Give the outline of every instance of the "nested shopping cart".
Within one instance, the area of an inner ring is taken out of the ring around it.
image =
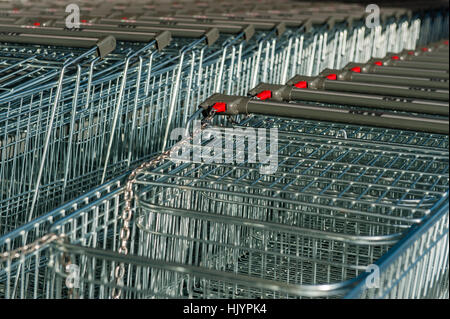
[[[348,67],[344,70],[325,69],[318,77],[296,75],[284,85],[261,83],[249,92],[257,101],[246,98],[225,97],[222,102],[219,94],[211,98],[224,103],[227,99],[231,109],[227,113],[252,112],[262,111],[270,113],[270,106],[273,110],[282,109],[289,113],[294,114],[294,110],[302,104],[303,113],[296,116],[321,117],[319,113],[313,114],[314,109],[320,111],[320,107],[331,107],[335,112],[336,116],[350,119],[351,115],[338,114],[346,110],[350,113],[363,114],[367,113],[379,117],[390,114],[398,119],[393,125],[400,125],[401,116],[408,120],[412,117],[418,121],[421,117],[423,122],[430,122],[443,121],[448,123],[448,102],[449,98],[448,89],[448,82],[434,82],[430,79],[444,72],[449,65],[443,61],[438,63],[440,55],[426,55],[427,61],[423,62],[412,59],[402,60],[396,55],[390,55],[393,57],[383,60],[406,62],[400,66],[394,65],[393,69],[398,70],[402,69],[408,72],[423,73],[421,78],[411,78],[373,74],[366,72],[372,65]],[[266,100],[279,101],[286,101],[293,104],[276,104],[267,105],[257,102]],[[422,130],[426,124],[414,127],[415,130]],[[371,125],[378,125],[373,117]],[[438,70],[432,68],[443,68]],[[325,113],[329,111],[322,109]],[[389,64],[386,68],[390,68]],[[409,128],[413,129],[413,125]]]
[[[264,79],[274,80],[274,74],[281,74],[280,79],[286,78],[290,65],[284,62],[290,59],[294,65],[301,49],[304,26],[300,26],[300,32],[285,28],[282,23],[267,23],[253,35],[253,26],[241,23],[242,30],[235,34],[220,34],[213,28],[180,29],[161,26],[130,31],[123,28],[133,22],[121,21],[120,26],[86,23],[83,38],[113,33],[118,39],[118,49],[102,58],[94,58],[90,64],[78,64],[58,82],[59,69],[71,51],[66,49],[46,47],[30,47],[7,44],[3,48],[4,60],[1,101],[2,106],[2,180],[2,233],[5,233],[129,168],[156,152],[166,148],[170,128],[185,123],[191,112],[188,105],[195,105],[215,91],[245,92],[252,84]],[[0,26],[5,30],[20,32],[26,41],[38,35],[45,35],[48,45],[59,36],[73,34],[54,23],[52,27]],[[170,37],[167,30],[178,32],[169,46]],[[137,41],[130,46],[128,40]]]
[[[237,35],[219,35],[216,29],[197,30],[184,38],[180,34],[170,46],[166,47],[170,39],[168,32],[161,27],[158,32],[137,33],[118,31],[112,28],[104,30],[90,29],[84,35],[88,36],[112,32],[123,40],[127,37],[134,41],[146,41],[130,45],[120,42],[114,53],[77,65],[61,78],[61,85],[57,80],[66,58],[74,53],[67,49],[44,47],[29,47],[10,44],[3,46],[3,54],[7,58],[2,64],[3,73],[1,101],[2,105],[1,136],[2,162],[1,166],[2,182],[2,234],[7,232],[56,206],[127,169],[163,148],[171,125],[180,125],[190,114],[184,108],[220,88],[215,87],[222,77],[225,89],[231,86],[233,72],[244,78],[249,78],[248,73],[257,72],[251,63],[269,63],[263,59],[257,60],[252,56],[242,54],[246,45],[244,30]],[[32,37],[42,32],[49,38],[47,44],[54,40],[50,36],[62,32],[67,35],[68,31],[55,28],[28,28],[14,27],[14,32],[21,31]],[[277,34],[275,30],[254,35],[254,43],[263,42]]]
[[[282,23],[284,16],[271,20],[263,17],[246,19],[192,17],[188,19],[191,24],[168,17],[160,16],[159,24],[149,25],[149,18],[135,14],[135,18],[104,17],[90,12],[93,16],[82,23],[84,37],[112,34],[119,40],[149,42],[164,30],[172,32],[176,40],[162,53],[153,50],[144,50],[142,45],[120,45],[116,53],[85,67],[90,71],[86,74],[80,71],[80,84],[69,85],[65,83],[77,81],[75,74],[63,82],[60,100],[66,107],[57,108],[51,124],[55,126],[42,137],[47,117],[45,113],[36,116],[29,123],[23,120],[26,114],[40,114],[41,109],[52,103],[52,92],[57,92],[49,82],[48,86],[41,86],[43,80],[50,81],[55,72],[44,75],[39,74],[39,65],[34,67],[34,60],[27,60],[34,53],[7,53],[21,56],[24,61],[15,62],[16,71],[11,69],[14,62],[8,62],[6,67],[11,77],[27,69],[32,71],[5,83],[3,89],[12,90],[1,95],[5,113],[3,148],[10,155],[2,160],[3,175],[8,182],[2,196],[2,209],[7,210],[6,214],[20,217],[26,209],[29,216],[36,216],[102,182],[156,152],[166,149],[170,128],[185,123],[192,111],[188,105],[196,105],[212,93],[244,94],[262,80],[283,84],[288,76],[304,72],[310,74],[319,72],[322,67],[342,63],[356,56],[362,47],[372,47],[373,41],[368,40],[361,16],[356,15],[346,20],[342,14],[337,21],[328,18],[329,13],[318,20],[304,19],[300,23],[288,18],[287,24]],[[37,34],[48,36],[65,33],[63,22],[49,18],[45,21],[35,22],[33,26],[2,25],[3,31],[27,33],[27,41]],[[17,110],[17,105],[28,106],[22,117],[11,117],[11,109]],[[225,33],[216,41],[217,33],[210,29],[215,26]],[[168,45],[166,36],[158,41],[160,49]],[[19,23],[32,23],[27,16]],[[40,148],[43,142],[48,151]],[[33,134],[31,127],[38,124]],[[105,8],[105,14],[112,8]],[[10,16],[17,17],[13,11]],[[36,149],[40,155],[35,157]]]
[[[251,164],[251,158],[240,164],[198,163],[190,161],[174,164],[173,160],[162,161],[157,167],[141,173],[134,181],[137,207],[135,220],[139,240],[129,242],[136,255],[151,258],[148,265],[143,258],[134,262],[134,255],[123,259],[118,255],[95,255],[95,250],[85,251],[83,247],[62,247],[49,263],[63,283],[66,277],[60,260],[86,265],[80,274],[80,289],[69,292],[71,297],[94,297],[97,290],[105,297],[120,290],[125,298],[153,297],[230,298],[261,298],[339,296],[354,285],[356,277],[385,253],[413,225],[421,222],[434,212],[434,207],[445,197],[448,190],[447,160],[440,150],[435,154],[426,150],[422,158],[420,149],[414,149],[411,154],[395,145],[388,146],[383,143],[344,140],[332,145],[327,138],[282,132],[278,136],[278,171],[269,175],[260,174],[262,163]],[[221,137],[201,148],[202,154],[209,153],[227,138],[226,133],[220,133],[221,128],[211,127]],[[249,131],[238,133],[233,131],[236,141],[236,157],[244,136],[252,136]],[[62,285],[58,282],[53,297],[64,297],[64,290],[58,290]],[[428,167],[429,156],[435,160],[432,171],[421,170]],[[164,269],[157,261],[166,262],[171,269]],[[63,253],[67,259],[59,258]]]
[[[390,14],[381,28],[367,32],[362,20],[324,19],[294,25],[261,17],[243,22],[231,17],[212,23],[208,17],[193,17],[197,27],[162,16],[164,23],[152,27],[138,19],[119,18],[114,14],[104,19],[101,13],[91,21],[83,22],[86,34],[115,32],[146,39],[143,44],[122,44],[120,38],[115,52],[76,66],[60,85],[54,81],[69,51],[26,47],[4,47],[6,93],[0,96],[7,103],[3,134],[8,144],[1,154],[12,154],[2,166],[4,174],[14,173],[2,202],[2,216],[13,231],[0,238],[2,256],[0,276],[0,293],[8,298],[45,297],[253,297],[286,297],[341,296],[354,286],[360,287],[368,263],[376,260],[416,225],[435,219],[446,196],[448,177],[444,156],[448,150],[448,138],[442,135],[273,118],[252,117],[245,120],[251,130],[261,125],[280,129],[283,134],[281,156],[282,175],[262,176],[256,163],[201,164],[194,161],[182,164],[159,157],[156,168],[139,175],[137,209],[131,228],[122,228],[123,211],[129,203],[130,185],[118,178],[47,214],[48,210],[137,165],[176,141],[168,139],[171,128],[185,124],[199,103],[214,92],[243,95],[261,81],[283,84],[290,74],[318,74],[323,68],[344,66],[352,58],[362,62],[384,50],[398,52],[404,48],[414,48],[420,15],[413,19],[403,13]],[[80,286],[70,288],[71,266],[80,266]],[[348,204],[349,223],[335,215],[334,206]],[[170,31],[174,40],[161,53],[158,39],[167,44],[169,36]],[[291,269],[304,269],[305,278],[292,277]],[[447,32],[439,21],[431,27],[438,34]],[[191,224],[201,231],[195,234],[179,227]],[[216,208],[231,208],[220,216],[212,214]],[[190,199],[200,200],[207,205],[191,206]],[[330,149],[330,136],[341,145]],[[23,179],[20,170],[30,172],[28,181]],[[180,244],[190,248],[181,253],[176,249]],[[303,180],[293,176],[301,168]],[[368,211],[352,211],[353,204]],[[439,232],[445,231],[445,223],[440,220]],[[296,198],[292,187],[302,187]],[[13,59],[20,54],[26,65]],[[33,222],[20,226],[35,216],[41,216]],[[48,69],[33,64],[42,60]],[[373,162],[353,164],[371,157]],[[57,112],[48,117],[49,105]],[[307,157],[297,165],[297,155]],[[141,28],[133,33],[122,28]],[[363,180],[347,181],[348,176],[358,178]],[[124,237],[131,237],[127,246],[123,242]],[[169,221],[163,226],[152,221]],[[281,129],[288,127],[302,135]],[[207,153],[214,146],[202,146]],[[394,159],[388,161],[385,154],[391,154]],[[272,266],[281,264],[280,272]],[[55,31],[48,26],[46,34]],[[367,172],[356,170],[366,166]],[[373,140],[378,146],[372,151]]]
[[[18,256],[3,258],[2,286],[5,297],[35,297],[110,298],[119,292],[121,298],[176,297],[212,298],[217,297],[336,297],[344,295],[364,278],[367,267],[384,255],[409,230],[429,219],[446,199],[448,191],[448,136],[434,134],[268,117],[251,116],[233,129],[236,149],[248,152],[248,143],[242,143],[251,130],[278,128],[278,170],[272,175],[261,174],[260,166],[265,164],[251,163],[247,156],[242,163],[218,163],[184,162],[161,159],[138,175],[133,186],[136,198],[126,255],[117,253],[121,245],[121,216],[126,205],[125,196],[129,186],[120,178],[97,189],[1,239],[2,250],[10,252],[27,244],[27,250],[16,251]],[[68,264],[79,265],[79,288],[67,288]],[[210,142],[200,147],[207,153],[217,145]],[[41,244],[37,249],[30,243],[46,234]],[[120,264],[124,267],[123,281],[118,278]],[[223,127],[209,127],[224,135]],[[342,129],[348,137],[343,139]]]
[[[34,46],[15,45],[16,39],[2,39],[11,43],[2,46],[2,54],[6,58],[2,63],[2,93],[0,99],[2,116],[0,121],[1,143],[1,163],[0,167],[2,179],[1,202],[1,225],[3,233],[59,204],[74,194],[78,194],[84,184],[89,187],[89,180],[97,185],[93,173],[99,168],[97,163],[103,152],[100,142],[106,143],[109,136],[102,134],[102,141],[98,141],[100,133],[110,130],[107,118],[113,127],[113,118],[117,122],[121,103],[126,92],[126,75],[128,70],[137,74],[137,64],[130,68],[130,62],[137,54],[155,49],[156,39],[146,44],[136,44],[126,48],[122,43],[113,53],[108,55],[115,48],[96,56],[97,47],[87,51],[84,55],[78,54],[71,48],[61,48],[60,45],[71,46],[78,44],[70,35],[66,43],[59,42],[62,36],[56,36],[55,46],[46,47],[55,39],[48,35],[44,38],[49,42]],[[163,38],[170,40],[170,34],[163,34]],[[78,42],[85,42],[85,37],[78,37]],[[115,43],[113,36],[108,38]],[[30,38],[41,38],[30,35]]]

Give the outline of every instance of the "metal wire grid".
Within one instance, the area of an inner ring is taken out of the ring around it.
[[[99,143],[96,148],[94,143],[107,142],[108,137],[104,132],[110,129],[107,122],[101,122],[102,117],[111,122],[115,105],[120,102],[120,93],[123,98],[124,90],[120,91],[121,72],[127,57],[121,56],[113,66],[116,70],[105,69],[95,70],[93,65],[108,63],[94,58],[90,64],[77,66],[61,84],[54,82],[38,86],[30,86],[29,92],[17,92],[13,95],[3,97],[2,104],[7,107],[2,110],[5,115],[1,120],[2,152],[2,211],[8,215],[21,215],[21,211],[30,209],[33,188],[38,183],[42,185],[41,194],[54,195],[54,201],[42,201],[43,208],[36,207],[36,211],[46,210],[53,205],[62,203],[65,197],[63,190],[69,185],[69,191],[73,180],[91,174],[102,154]],[[8,226],[12,229],[29,218],[25,216],[20,216],[17,221],[10,220],[6,224],[2,222],[2,227]],[[46,161],[40,182],[37,172],[43,157]],[[54,125],[49,124],[51,117],[51,107],[53,103],[57,103],[54,116]],[[47,130],[51,133],[48,143],[48,153],[43,152]],[[20,206],[10,206],[10,200],[15,201],[20,195]],[[51,78],[61,70],[57,69],[43,76]],[[56,102],[57,90],[60,90],[60,99]],[[99,138],[100,132],[104,133],[101,142]],[[39,77],[31,81],[42,82]],[[136,73],[137,66],[130,71]],[[69,160],[76,158],[71,164]],[[89,73],[84,77],[84,71]],[[131,113],[126,109],[125,114]],[[80,190],[74,190],[78,194]],[[93,185],[98,184],[95,180]]]
[[[397,21],[392,18],[383,25],[376,26],[372,28],[367,28],[364,24],[357,25],[352,29],[343,28],[338,32],[334,32],[328,39],[328,34],[324,33],[324,43],[323,47],[318,49],[323,51],[315,62],[315,71],[301,73],[310,76],[319,74],[324,68],[337,69],[341,68],[350,62],[357,62],[364,63],[373,57],[383,57],[389,52],[399,52],[405,49],[415,50],[418,39],[424,38],[423,34],[431,33],[440,35],[434,38],[444,37],[448,34],[447,30],[442,29],[441,21],[447,19],[448,22],[448,16],[437,14],[434,18],[434,24],[430,25],[430,19],[427,17],[428,24],[424,31],[420,32],[421,25],[421,21],[416,15],[409,20],[404,17]],[[332,48],[327,50],[328,47]]]
[[[211,54],[216,57],[215,62],[210,62],[214,57],[205,58],[203,68],[202,63],[205,55],[206,45],[199,52],[197,58],[193,52],[189,68],[184,68],[182,53],[178,66],[166,71],[166,74],[156,73],[152,85],[153,89],[150,104],[155,101],[160,108],[153,119],[146,123],[151,116],[149,111],[140,111],[137,103],[147,104],[151,79],[148,75],[155,58],[152,53],[150,60],[146,63],[145,58],[139,57],[139,67],[127,72],[126,86],[123,90],[119,84],[120,71],[113,74],[104,70],[100,71],[98,79],[90,72],[87,78],[87,88],[81,90],[78,83],[70,90],[65,89],[62,94],[61,102],[72,103],[72,109],[77,107],[70,97],[75,93],[81,97],[80,105],[86,104],[85,119],[78,120],[78,114],[72,117],[69,128],[66,122],[60,130],[55,127],[51,140],[55,145],[50,151],[58,160],[49,165],[51,169],[48,175],[44,173],[42,185],[42,193],[52,194],[53,201],[42,201],[43,207],[34,208],[37,199],[31,199],[31,204],[19,207],[17,211],[9,214],[18,217],[22,210],[31,208],[32,214],[40,215],[39,211],[45,211],[81,193],[76,185],[70,187],[73,180],[70,175],[84,186],[83,191],[99,182],[94,178],[101,170],[102,160],[110,161],[104,164],[101,181],[105,180],[109,171],[116,171],[109,166],[129,167],[133,161],[132,157],[136,158],[135,162],[140,160],[140,151],[133,145],[147,145],[142,153],[146,155],[165,147],[170,124],[174,126],[186,121],[189,111],[183,112],[183,108],[200,101],[213,92],[224,90],[245,92],[262,79],[281,84],[287,77],[288,69],[292,74],[302,72],[294,66],[303,65],[308,66],[307,73],[312,73],[316,49],[320,60],[321,50],[326,51],[326,47],[333,47],[332,52],[340,57],[340,51],[336,54],[336,46],[340,49],[346,47],[346,39],[342,36],[346,31],[339,30],[340,43],[333,46],[325,45],[327,34],[318,36],[321,40],[317,42],[318,33],[315,34],[305,54],[303,54],[304,35],[286,37],[284,43],[273,38],[264,38],[264,34],[259,37],[256,46],[248,46],[243,58],[242,42],[238,48],[228,43],[222,47],[222,51],[217,51]],[[17,118],[22,120],[22,128],[11,120],[11,115],[7,113],[6,122],[12,128],[7,128],[2,146],[10,156],[2,159],[9,165],[2,165],[4,174],[8,174],[5,185],[7,189],[3,198],[15,198],[23,204],[26,197],[30,198],[30,192],[25,190],[34,188],[33,181],[39,162],[32,166],[32,163],[42,161],[38,156],[37,160],[34,153],[44,139],[37,133],[45,130],[45,113],[41,117],[40,108],[35,106],[26,107],[26,112],[38,112],[38,122],[42,129],[37,129],[34,134],[30,127],[34,122],[25,122],[26,115]],[[33,52],[32,57],[23,57],[28,64],[23,68],[23,62],[8,65],[5,88],[13,91],[6,93],[5,100],[8,105],[8,110],[16,110],[16,106],[20,104],[19,111],[30,101],[42,101],[45,92],[42,87],[32,87],[35,82],[41,83],[44,78],[52,78],[58,71],[49,72],[41,76],[43,65],[35,66],[37,55]],[[115,104],[118,100],[124,104],[123,109],[130,108],[129,112],[125,113],[125,121],[131,128],[119,124],[118,133],[110,132],[108,152],[99,145],[108,140],[108,128],[118,122],[117,118],[110,115]],[[150,143],[133,143],[133,136],[137,130],[133,129],[139,120],[132,119],[132,115],[140,115],[148,129],[147,134],[141,125],[139,132],[148,139],[150,135],[158,138],[150,138]],[[89,72],[97,71],[98,66],[108,67],[115,62],[115,66],[123,66],[125,58],[121,56],[113,56],[104,61],[95,61],[90,65]],[[11,87],[19,80],[27,80],[30,76],[34,78],[22,87],[33,89],[33,95],[26,97],[17,94],[21,86]],[[136,92],[133,99],[133,86],[142,83],[146,75],[145,96],[140,98]],[[61,153],[70,155],[71,151],[77,158],[72,162],[69,155],[65,162],[60,160]],[[31,172],[21,172],[12,177],[8,175],[20,167]],[[7,81],[12,74],[24,74],[17,80]],[[28,51],[31,49],[23,48],[18,50],[5,47],[7,52]],[[88,176],[92,183],[81,183],[81,176]],[[53,91],[58,91],[50,85],[48,101],[51,102]],[[66,121],[68,109],[61,113],[61,122]],[[56,60],[63,60],[65,52],[56,54]],[[59,191],[63,185],[67,190],[74,189],[73,195],[66,191]],[[123,143],[126,139],[126,135],[130,135],[130,144]],[[124,137],[122,141],[113,137],[120,134]],[[109,123],[114,120],[113,124],[101,127],[101,123]],[[185,70],[189,77],[182,77],[181,73]],[[57,168],[63,162],[67,163],[64,168]],[[3,206],[11,210],[7,201]],[[76,144],[69,143],[64,142],[71,139]],[[320,72],[320,62],[315,71]],[[100,121],[103,114],[107,121]],[[16,223],[8,223],[14,229]],[[119,156],[109,153],[118,151]],[[33,143],[32,133],[37,141]],[[356,43],[356,47],[360,47],[359,42],[351,42]],[[76,138],[76,130],[81,130]],[[69,148],[69,152],[60,152]],[[14,92],[14,97],[7,98]],[[44,67],[49,66],[46,60]],[[150,127],[153,131],[149,136]],[[62,178],[56,177],[61,175],[64,170]],[[160,134],[165,128],[165,134]],[[25,169],[25,162],[29,163]],[[83,72],[78,69],[79,75]],[[61,131],[69,134],[61,134]],[[87,99],[85,104],[83,98]]]
[[[51,266],[55,271],[56,275],[51,296],[62,298],[86,296],[95,289],[97,296],[109,298],[112,288],[105,280],[106,274],[115,272],[115,263],[123,262],[130,273],[134,274],[146,284],[147,290],[142,289],[141,285],[134,286],[130,285],[123,288],[125,295],[136,298],[173,297],[177,287],[171,286],[171,279],[178,283],[186,297],[247,298],[258,296],[281,298],[294,298],[302,295],[298,287],[294,285],[278,283],[276,293],[271,282],[258,278],[258,282],[253,281],[249,282],[248,277],[230,274],[219,274],[215,271],[201,269],[195,267],[130,256],[125,256],[107,251],[94,250],[80,246],[62,245],[53,250]],[[365,285],[366,277],[362,276],[354,289],[340,289],[334,285],[329,285],[322,295],[336,293],[335,297],[342,296],[350,298],[448,298],[448,206],[436,214],[422,226],[408,234],[407,240],[391,249],[387,254],[391,258],[388,269],[381,267],[380,276],[381,287],[368,289]],[[69,260],[82,265],[89,269],[85,273],[98,273],[96,277],[89,278],[81,277],[79,290],[60,289],[64,286],[67,277],[62,260]],[[157,288],[149,282],[152,278],[155,282],[167,284],[166,289]],[[309,289],[303,285],[303,295]],[[143,278],[149,278],[146,282]],[[186,287],[192,287],[191,291]]]
[[[372,57],[384,57],[389,52],[399,52],[404,49],[408,49],[412,50],[416,48],[417,41],[421,35],[419,34],[421,21],[418,17],[413,17],[410,22],[404,18],[398,21],[391,20],[389,24],[388,22],[383,30],[381,25],[370,29],[370,35],[366,37],[366,42],[360,51],[364,51],[361,54],[361,62],[367,62]],[[373,42],[374,44],[370,46],[367,42]],[[346,62],[352,62],[351,58]]]
[[[116,55],[101,61],[94,58],[90,65],[79,65],[76,70],[65,78],[56,113],[40,187],[40,193],[50,200],[37,201],[32,215],[37,216],[71,198],[130,167],[134,163],[142,161],[142,157],[158,151],[163,147],[165,138],[164,131],[168,133],[170,125],[180,125],[187,117],[189,111],[183,112],[185,106],[197,103],[214,90],[219,89],[216,85],[223,78],[224,88],[229,88],[225,61],[232,61],[229,82],[234,81],[231,77],[234,71],[244,78],[248,77],[247,72],[252,72],[254,78],[259,79],[251,62],[268,63],[263,59],[257,60],[252,56],[241,56],[245,44],[239,43],[239,55],[235,59],[236,48],[230,46],[242,40],[242,34],[235,39],[223,38],[217,46],[209,47],[200,42],[178,41],[165,54],[149,50],[128,64],[130,54]],[[13,88],[15,92],[8,92],[3,96],[5,117],[1,120],[2,128],[1,139],[2,157],[2,208],[11,219],[2,224],[2,234],[31,219],[24,216],[24,211],[29,211],[33,201],[32,193],[35,189],[37,172],[43,158],[37,156],[42,150],[48,125],[49,111],[48,105],[54,102],[57,83],[51,82],[37,87],[28,83]],[[24,62],[13,62],[5,72],[24,73],[30,69],[29,64],[36,68],[37,72],[27,72],[32,84],[58,74],[58,69],[51,68],[48,72],[40,66],[35,66],[36,56]],[[63,60],[68,51],[64,50],[61,54],[54,54],[57,60]],[[260,34],[255,41],[262,41],[268,35]],[[126,78],[122,73],[127,66]],[[191,54],[191,59],[185,58],[187,53]],[[268,58],[278,56],[273,53]],[[15,51],[8,47],[7,52]],[[85,70],[89,70],[88,74],[84,75]]]
[[[100,239],[103,229],[109,234],[108,241],[112,242],[111,237],[113,232],[118,230],[124,189],[122,181],[126,176],[121,176],[102,185],[89,192],[83,194],[82,198],[77,198],[42,216],[29,223],[22,226],[4,236],[0,237],[1,246],[0,250],[4,252],[29,245],[49,232],[52,225],[59,221],[65,221],[66,216],[72,216],[70,225],[75,226],[75,232],[67,232],[71,242],[77,242],[80,238],[83,243],[87,243],[87,239],[91,238]],[[0,297],[5,298],[35,299],[45,297],[47,287],[46,282],[47,265],[49,256],[49,244],[43,244],[40,248],[31,253],[24,253],[18,261],[2,261],[0,269]],[[84,222],[84,226],[79,230],[78,217]],[[97,241],[89,242],[96,247]],[[77,216],[72,220],[73,215]]]
[[[68,50],[54,51],[47,49],[18,46],[3,46],[4,55],[10,58],[5,63],[3,85],[6,92],[2,95],[5,115],[2,121],[2,173],[2,209],[6,211],[8,222],[2,223],[2,234],[31,219],[23,211],[32,211],[31,215],[37,216],[73,197],[141,160],[142,156],[156,152],[165,145],[169,128],[186,122],[189,112],[187,106],[196,104],[215,91],[246,92],[249,87],[263,79],[280,82],[286,79],[288,71],[303,58],[305,65],[312,65],[302,53],[304,35],[294,34],[290,31],[281,39],[273,38],[274,32],[267,34],[260,32],[251,43],[242,42],[243,33],[234,39],[224,36],[214,48],[203,45],[196,47],[187,41],[180,55],[184,42],[179,40],[162,54],[150,50],[140,55],[138,61],[129,65],[125,78],[122,72],[134,50],[120,46],[115,53],[103,60],[92,58],[92,62],[77,66],[77,71],[65,76],[50,140],[48,153],[44,158],[47,163],[39,180],[38,170],[42,165],[42,158],[35,155],[42,151],[49,113],[48,105],[53,104],[58,87],[54,79],[66,58],[74,54]],[[40,185],[39,202],[33,196],[38,181]],[[116,117],[119,107],[122,120]],[[143,48],[136,45],[134,52]],[[106,150],[104,143],[111,145]],[[113,133],[114,122],[117,126]],[[18,63],[17,54],[21,57]]]
[[[65,205],[59,209],[45,215],[34,222],[20,227],[12,233],[0,238],[1,251],[10,251],[14,249],[31,243],[36,238],[50,232],[61,234],[66,234],[69,242],[85,246],[105,249],[116,250],[119,244],[117,235],[120,225],[120,215],[123,208],[123,188],[119,178],[112,183],[108,183]],[[434,144],[436,151],[448,143],[448,137],[428,134],[397,131],[393,130],[385,133],[382,129],[333,125],[331,129],[327,124],[310,121],[303,121],[284,119],[275,119],[259,117],[246,118],[242,123],[243,127],[250,125],[257,127],[276,127],[287,132],[295,130],[303,135],[308,134],[315,136],[330,137],[344,129],[352,140],[361,139],[366,140],[377,139],[379,144],[388,143],[391,136],[391,143],[399,142],[408,143],[412,145],[424,145],[423,149],[434,147],[430,141],[438,140],[440,143]],[[46,278],[49,245],[43,245],[40,250],[30,254],[23,255],[20,259],[13,261],[4,261],[2,267],[3,271],[1,275],[3,286],[2,296],[9,298],[41,298],[46,296],[47,286]],[[134,239],[130,248],[130,254],[137,254],[136,228],[133,223],[132,235]],[[171,171],[172,163],[168,163],[164,171]],[[399,229],[394,226],[389,228],[393,231]],[[108,291],[103,296],[107,297]],[[141,244],[140,249],[145,248]]]
[[[203,298],[226,297],[262,298],[304,296],[332,296],[348,289],[355,278],[389,249],[410,226],[423,220],[448,189],[448,159],[428,150],[405,151],[393,146],[371,144],[370,151],[363,141],[353,142],[346,140],[337,145],[327,143],[328,139],[302,136],[297,139],[291,132],[279,136],[278,144],[280,151],[278,172],[272,175],[260,175],[258,165],[207,164],[191,162],[177,165],[170,161],[164,162],[136,180],[142,189],[137,198],[139,239],[133,243],[138,255],[148,257],[153,260],[197,267],[245,276],[243,282],[257,281],[248,290],[239,289],[240,278],[231,278],[225,274],[224,279],[188,278],[179,271],[144,268],[144,274],[129,258],[126,262],[125,298],[148,297],[186,297]],[[79,255],[76,249],[67,252],[70,258],[87,266],[81,272],[82,287],[70,296],[95,298],[97,291],[108,293],[112,287],[113,266],[120,262],[111,256],[107,261],[101,251],[96,261],[89,261],[97,255],[83,256],[83,247]],[[295,294],[278,293],[285,287],[277,286],[279,282],[298,286]],[[259,279],[270,280],[275,288],[271,291],[257,289]],[[55,297],[61,297],[60,284],[55,284]],[[65,276],[57,264],[56,274]]]
[[[367,41],[366,29],[361,21],[357,21],[354,26],[350,28],[339,25],[331,32],[325,27],[314,29],[309,37],[302,36],[293,43],[294,53],[292,59],[293,67],[289,68],[291,70],[290,77],[297,73],[309,76],[317,75],[324,69],[332,65],[338,67],[342,67],[350,61],[364,61],[366,56],[362,55],[364,48],[372,48],[373,42]],[[287,78],[283,77],[268,82],[273,83],[285,83]],[[290,62],[289,57],[285,57],[285,61]]]
[[[368,289],[360,283],[346,295],[346,298],[402,298],[406,299],[417,298],[444,298],[448,299],[449,294],[448,249],[448,195],[442,202],[437,213],[420,227],[414,230],[384,257],[378,263],[380,277],[376,287]]]
[[[109,128],[107,124],[111,121],[112,113],[108,105],[115,105],[114,89],[110,86],[118,85],[120,78],[114,77],[105,83],[103,78],[97,81],[94,76],[91,85],[92,105],[98,106],[98,110],[92,107],[86,108],[81,107],[80,118],[72,118],[70,129],[64,126],[68,121],[61,116],[61,124],[63,132],[72,136],[72,150],[68,157],[75,164],[65,164],[64,182],[59,178],[61,171],[54,170],[53,182],[41,186],[41,191],[46,199],[38,202],[35,215],[37,216],[60,204],[66,199],[70,199],[100,183],[101,166],[95,164],[101,156],[91,156],[103,152],[101,144],[108,140],[105,134]],[[132,144],[134,138],[130,138],[129,149],[122,152],[123,156],[115,164],[108,167],[107,176],[115,176],[145,159],[152,153],[149,148],[154,152],[157,148],[151,145],[157,144],[164,126],[164,122],[167,118],[167,107],[170,101],[167,93],[170,89],[169,83],[176,77],[176,68],[169,69],[160,67],[156,67],[152,67],[156,74],[149,86],[144,86],[143,90],[149,87],[155,88],[156,92],[151,92],[150,96],[139,99],[139,104],[131,104],[137,100],[132,98],[133,94],[129,88],[125,89],[123,95],[130,98],[123,100],[123,122],[129,124],[119,128],[122,136],[128,132],[133,132],[132,124],[138,127],[136,134],[138,141]],[[3,234],[13,230],[18,226],[26,222],[27,201],[31,201],[32,191],[13,196],[7,197],[3,200],[4,211],[2,215]],[[132,88],[140,79],[133,79],[133,75],[151,67],[151,61],[146,66],[140,58],[138,67],[130,68],[128,72],[127,86]],[[208,83],[214,83],[215,71],[214,65],[210,64],[205,67],[203,79]],[[113,145],[114,150],[123,150],[125,138]],[[67,142],[68,136],[62,137],[56,132],[55,142]],[[59,163],[61,151],[53,152],[55,162]],[[21,141],[21,146],[34,145],[25,139]],[[33,157],[33,149],[23,153]],[[149,105],[156,104],[156,110],[150,110]],[[146,78],[146,74],[140,74],[141,82]],[[202,53],[213,49],[202,47]],[[23,178],[24,174],[18,173],[17,178]],[[191,65],[197,65],[197,61],[193,60]],[[188,87],[185,91],[192,92]],[[65,143],[62,148],[67,149]],[[167,84],[168,88],[161,87]],[[66,112],[73,110],[68,108]],[[11,122],[10,117],[7,122]]]

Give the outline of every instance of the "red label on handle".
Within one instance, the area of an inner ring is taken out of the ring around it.
[[[400,59],[399,56],[392,56],[392,60],[399,60]]]
[[[306,81],[301,81],[293,85],[296,87],[299,88],[308,88],[308,82]]]
[[[272,97],[272,92],[269,90],[265,90],[256,95],[256,97],[260,98],[258,99],[264,100],[268,99]]]
[[[378,66],[383,66],[383,63],[380,61],[376,61],[374,64]]]
[[[216,112],[220,113],[221,112],[225,112],[226,110],[226,104],[222,102],[218,102],[214,104],[212,108],[216,110]]]
[[[361,73],[361,67],[355,67],[351,68],[351,71],[358,73]]]
[[[335,74],[330,74],[326,76],[327,79],[332,80],[337,80],[337,75]]]

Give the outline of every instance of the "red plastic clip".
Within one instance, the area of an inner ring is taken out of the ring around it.
[[[268,99],[272,97],[272,92],[269,90],[265,90],[256,95],[256,97],[260,98],[258,99],[264,100]]]
[[[374,64],[378,66],[383,66],[383,62],[381,61],[376,61]]]
[[[34,22],[33,25],[35,26],[39,26],[42,24],[39,22]]]
[[[401,58],[398,56],[392,56],[392,60],[398,60]]]
[[[409,51],[408,53],[409,55],[413,55],[416,53],[413,51]]]
[[[83,23],[87,23],[87,20],[86,19],[82,19],[81,22]]]
[[[326,76],[327,79],[332,80],[337,80],[337,75],[335,74],[330,74]]]
[[[350,69],[352,71],[357,73],[361,73],[361,67],[354,67]]]
[[[121,20],[128,20],[128,18],[126,17],[122,17]]]
[[[424,48],[420,49],[424,52],[428,52],[430,50],[426,47],[422,47]]]
[[[445,45],[449,45],[449,40],[445,40],[444,43]]]
[[[308,82],[306,81],[300,81],[294,84],[294,86],[298,88],[308,88]]]
[[[217,113],[225,112],[226,110],[226,103],[220,102],[215,103],[212,107],[212,108],[216,110]]]

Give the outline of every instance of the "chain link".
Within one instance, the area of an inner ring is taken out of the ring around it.
[[[45,235],[36,240],[32,243],[18,248],[14,250],[0,253],[0,262],[8,260],[17,259],[24,255],[29,254],[40,249],[43,246],[50,243],[64,238],[65,234],[57,234],[52,233]]]
[[[173,147],[154,158],[150,161],[142,164],[133,171],[132,171],[127,180],[124,196],[124,208],[122,212],[121,217],[123,224],[119,234],[121,243],[118,252],[125,255],[128,255],[128,242],[131,232],[130,227],[130,223],[133,216],[132,207],[132,201],[134,196],[133,185],[136,181],[136,178],[144,171],[151,168],[152,166],[157,167],[155,166],[170,156],[171,152],[177,152],[184,146],[191,141],[196,134],[207,126],[216,112],[213,108],[207,117],[205,117],[200,128],[194,131],[191,136],[185,138],[179,142]],[[116,286],[120,286],[123,285],[123,278],[125,274],[125,265],[121,262],[116,268],[114,273]],[[112,299],[120,299],[122,291],[115,287],[112,291]]]

